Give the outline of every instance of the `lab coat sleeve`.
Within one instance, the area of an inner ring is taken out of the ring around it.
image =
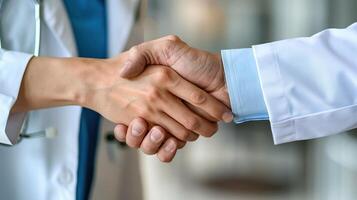
[[[24,72],[28,63],[32,56],[33,55],[28,54],[0,49],[0,143],[10,145],[16,143],[18,137],[21,129],[25,114],[24,113],[10,114],[10,111],[16,100],[17,99]]]
[[[299,140],[311,139],[321,137],[346,131],[357,127],[357,22],[346,29],[328,29],[308,38],[299,38],[280,41],[261,45],[253,46],[254,54],[258,70],[259,77],[272,128],[274,143],[277,144]]]

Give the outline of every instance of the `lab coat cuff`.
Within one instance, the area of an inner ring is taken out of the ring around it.
[[[284,82],[280,72],[279,65],[274,47],[274,43],[265,44],[253,46],[254,55],[258,72],[259,79],[262,87],[263,96],[267,109],[271,126],[273,136],[274,144],[279,144],[294,141],[296,140],[294,121],[288,119],[291,119],[290,107],[286,97],[284,93]]]
[[[221,52],[223,64],[225,72],[226,81],[231,104],[232,109],[234,114],[234,123],[242,123],[248,121],[268,120],[268,116],[265,104],[262,95],[260,84],[257,73],[252,48],[247,48],[245,49],[240,49],[222,50]]]
[[[27,65],[33,55],[24,53],[11,51],[7,51],[3,49],[0,49],[0,110],[0,143],[11,145],[16,143],[20,134],[20,133],[25,116],[25,113],[10,114],[10,112],[17,99],[19,92],[23,76]]]

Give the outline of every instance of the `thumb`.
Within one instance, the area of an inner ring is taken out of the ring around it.
[[[136,45],[129,50],[128,58],[126,62],[124,63],[123,67],[120,72],[120,76],[124,78],[132,78],[137,76],[144,71],[145,68],[148,63],[149,63],[146,58],[149,57],[144,53],[147,51],[140,51]]]
[[[177,36],[168,36],[155,40],[149,41],[135,46],[130,49],[128,53],[128,58],[120,72],[120,76],[124,78],[132,78],[138,75],[143,72],[147,65],[158,64],[169,66],[171,66],[167,59],[167,57],[163,54],[171,54],[174,52],[173,47],[178,45],[181,47],[186,44],[181,41]]]

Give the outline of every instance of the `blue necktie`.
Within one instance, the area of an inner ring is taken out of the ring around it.
[[[103,58],[107,58],[107,36],[106,13],[104,0],[64,0],[65,5],[70,19],[77,46],[78,54],[80,57]],[[95,159],[98,137],[99,121],[100,117],[98,113],[85,108],[83,108],[81,114],[79,138],[79,151],[77,176],[76,199],[79,200],[84,200],[89,199],[95,167]]]

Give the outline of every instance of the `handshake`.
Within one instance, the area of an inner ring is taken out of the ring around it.
[[[230,106],[220,55],[207,52],[192,48],[175,36],[168,36],[140,44],[114,58],[106,60],[107,65],[101,69],[96,78],[101,83],[88,93],[89,98],[82,105],[98,112],[111,121],[117,124],[114,131],[116,139],[122,142],[126,142],[128,146],[141,149],[146,154],[156,154],[161,161],[168,162],[172,160],[177,150],[181,148],[189,141],[196,141],[200,135],[210,138],[217,130],[217,121],[231,122],[233,117]]]
[[[11,110],[13,113],[66,105],[78,105],[96,111],[109,120],[117,124],[114,131],[117,139],[127,143],[130,147],[139,148],[146,154],[157,154],[161,161],[168,162],[172,160],[177,150],[183,147],[187,141],[196,141],[200,135],[210,137],[217,131],[217,121],[231,122],[233,118],[230,106],[240,115],[236,122],[255,120],[270,120],[273,137],[276,144],[325,136],[353,129],[357,123],[354,116],[356,106],[356,85],[351,66],[357,65],[350,60],[344,61],[345,57],[337,56],[346,54],[338,47],[340,38],[336,38],[335,49],[325,49],[325,43],[330,43],[330,31],[325,31],[313,38],[295,39],[260,45],[252,49],[240,49],[223,52],[228,86],[230,90],[231,102],[229,100],[221,56],[192,48],[175,36],[169,36],[140,44],[114,58],[104,59],[33,57],[28,63],[22,79],[20,90],[16,101]],[[325,54],[310,54],[321,51]],[[316,122],[324,125],[316,126]],[[301,57],[306,60],[301,63]],[[346,92],[346,87],[352,90]],[[291,47],[295,50],[290,52]]]

